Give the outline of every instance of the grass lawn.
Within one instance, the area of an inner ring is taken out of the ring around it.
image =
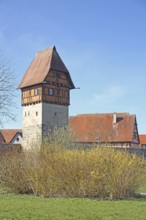
[[[1,194],[0,197],[0,220],[115,220],[146,220],[146,199],[137,200],[109,201],[101,201],[89,199],[64,199],[60,198],[56,199],[44,199],[39,197],[31,196],[21,196]]]
[[[146,193],[146,185],[142,186],[141,186],[138,192],[142,193]]]

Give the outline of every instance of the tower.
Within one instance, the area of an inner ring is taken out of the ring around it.
[[[69,72],[59,55],[54,46],[38,52],[24,75],[18,87],[22,93],[23,124],[23,129],[22,127],[23,135],[22,148],[27,149],[36,144],[41,144],[44,136],[45,136],[56,127],[66,127],[68,123],[68,107],[70,104],[70,90],[75,88],[73,83]]]

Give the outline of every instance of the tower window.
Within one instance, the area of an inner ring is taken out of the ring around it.
[[[56,73],[56,78],[61,78],[61,74],[60,73]]]
[[[61,78],[61,73],[58,73],[54,72],[53,75],[55,78]]]
[[[53,94],[53,89],[49,88],[48,91],[48,95],[52,96]]]
[[[39,91],[38,88],[35,88],[34,91],[34,95],[36,95],[34,96],[39,95]]]
[[[25,116],[26,118],[27,114],[25,111]]]
[[[36,110],[36,116],[38,116],[38,112]]]

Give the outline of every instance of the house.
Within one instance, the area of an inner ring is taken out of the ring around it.
[[[75,116],[70,117],[69,122],[69,126],[75,137],[76,143],[85,145],[100,144],[105,144],[116,147],[131,148],[138,148],[139,142],[139,138],[137,125],[136,116],[128,113],[107,113],[105,114],[83,114]]]
[[[146,134],[143,134],[139,135],[140,142],[139,147],[139,148],[144,149],[146,149]]]
[[[0,132],[0,144],[21,144],[22,138],[22,130],[20,129],[1,129]]]

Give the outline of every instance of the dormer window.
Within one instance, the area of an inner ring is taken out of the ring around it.
[[[133,139],[137,139],[137,133],[135,132],[133,132]]]
[[[53,75],[55,78],[61,78],[62,74],[57,72],[54,72]]]

